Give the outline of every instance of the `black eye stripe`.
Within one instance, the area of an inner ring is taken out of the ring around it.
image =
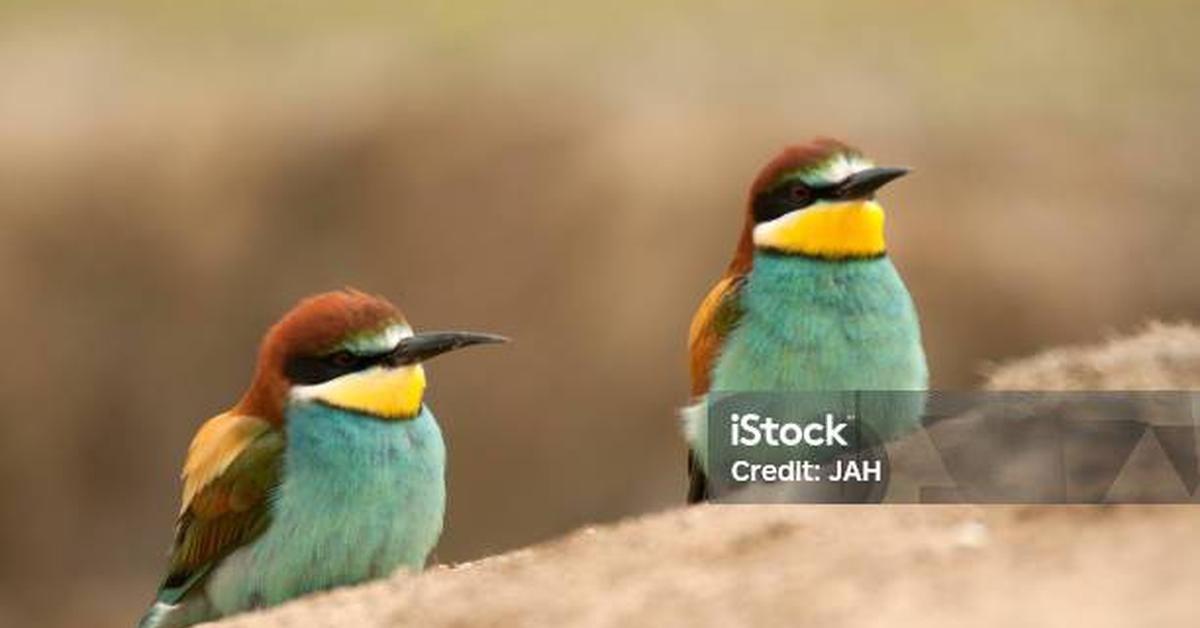
[[[798,180],[792,180],[780,184],[771,189],[756,196],[752,206],[755,223],[768,222],[793,211],[809,206],[818,201],[832,199],[837,197],[838,185],[809,186]]]
[[[343,351],[315,356],[292,356],[285,363],[283,371],[289,381],[298,385],[310,385],[319,384],[353,372],[362,371],[380,364],[391,364],[394,360],[392,351],[377,354],[361,355]]]

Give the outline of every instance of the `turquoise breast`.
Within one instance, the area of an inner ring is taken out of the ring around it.
[[[712,375],[712,391],[919,391],[927,389],[928,377],[917,316],[911,297],[891,261],[885,257],[861,260],[831,261],[756,252],[751,272],[740,296],[741,317],[723,345]],[[907,395],[904,412],[880,420],[883,433],[911,425],[919,420],[920,402],[913,406],[914,395]]]
[[[208,582],[207,597],[220,615],[275,604],[303,594],[383,576],[399,567],[420,570],[441,534],[445,503],[445,447],[434,417],[425,406],[413,420],[384,421],[307,402],[292,404],[287,411],[287,445],[284,461],[284,478],[273,497],[271,526],[253,543],[225,559]]]
[[[924,390],[927,385],[927,372],[916,312],[907,290],[888,257],[832,262],[801,257],[758,253],[741,296],[742,316],[724,344],[714,368],[712,389],[719,391],[826,390]]]

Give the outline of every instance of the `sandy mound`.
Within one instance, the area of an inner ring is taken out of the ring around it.
[[[840,626],[962,626],[1079,625],[1083,626],[1192,625],[1200,614],[1194,583],[1200,580],[1200,509],[1189,507],[754,506],[703,506],[653,515],[609,527],[584,529],[558,541],[464,565],[436,568],[420,575],[398,574],[389,580],[315,596],[264,612],[232,618],[224,626],[686,626],[775,625]],[[1200,333],[1189,327],[1152,326],[1138,336],[1097,347],[1057,350],[998,369],[991,385],[998,388],[1200,388]]]
[[[1200,510],[1177,507],[1102,508],[812,507],[705,507],[653,516],[609,528],[582,530],[559,542],[456,567],[435,569],[419,576],[398,575],[389,581],[325,594],[227,622],[227,626],[728,626],[732,625],[945,626],[1082,625],[1090,626],[1191,625],[1200,610],[1193,584],[1200,576],[1200,546],[1194,542]]]
[[[1100,346],[1058,348],[995,368],[989,375],[988,388],[996,390],[1187,390],[1200,388],[1200,328],[1190,325],[1171,325],[1152,323],[1135,336],[1114,339]]]

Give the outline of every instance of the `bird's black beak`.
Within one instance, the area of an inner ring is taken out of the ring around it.
[[[441,354],[472,345],[503,343],[509,342],[508,338],[499,335],[469,332],[432,332],[422,333],[403,339],[392,353],[392,363],[398,366],[407,365],[427,361]]]
[[[857,172],[851,175],[838,185],[836,195],[839,200],[852,200],[870,198],[879,188],[892,181],[903,176],[909,172],[908,168],[888,167],[876,167]]]

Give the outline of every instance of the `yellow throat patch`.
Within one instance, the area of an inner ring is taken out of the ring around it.
[[[386,420],[399,420],[415,418],[420,409],[426,384],[425,372],[420,364],[390,368],[375,367],[359,372],[348,374],[320,384],[295,389],[295,395],[300,398],[318,401],[343,410],[369,415]]]
[[[883,232],[884,216],[882,207],[873,200],[857,200],[848,202],[822,203],[789,213],[773,220],[756,225],[752,231],[756,247],[777,250],[782,252],[827,258],[868,257],[882,254],[886,251]]]

